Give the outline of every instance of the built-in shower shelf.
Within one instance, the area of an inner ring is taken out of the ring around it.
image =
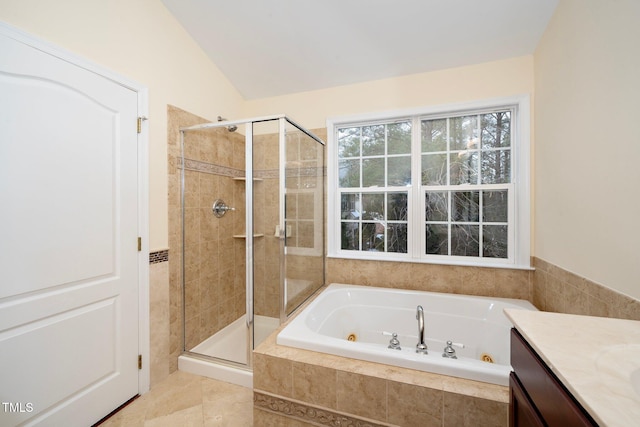
[[[237,235],[233,235],[233,238],[246,239],[246,234],[235,234]],[[254,239],[255,238],[260,237],[264,237],[264,234],[260,233],[257,233],[253,234]]]
[[[246,177],[234,177],[233,180],[240,181],[246,181]],[[253,181],[263,181],[263,179],[261,178],[253,178]]]

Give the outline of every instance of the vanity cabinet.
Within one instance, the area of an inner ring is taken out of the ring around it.
[[[511,363],[513,370],[510,376],[510,390],[509,427],[540,427],[547,426],[552,427],[597,426],[597,424],[575,399],[517,330],[514,327],[511,331]]]

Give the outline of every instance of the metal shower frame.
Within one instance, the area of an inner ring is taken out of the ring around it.
[[[245,221],[246,244],[245,255],[246,295],[245,299],[246,309],[247,343],[247,364],[214,358],[218,361],[240,368],[252,368],[252,358],[254,331],[254,282],[253,266],[254,262],[253,213],[253,188],[254,184],[253,155],[253,124],[278,120],[279,124],[278,136],[279,140],[279,219],[278,223],[279,237],[280,303],[279,312],[280,324],[287,320],[286,305],[286,284],[285,280],[286,268],[285,246],[286,242],[285,212],[286,176],[286,154],[285,150],[286,138],[286,123],[290,124],[320,144],[324,147],[326,143],[285,114],[278,114],[237,120],[227,120],[212,122],[180,128],[182,166],[181,171],[181,202],[184,207],[184,172],[184,132],[225,127],[229,129],[235,126],[245,125],[245,196],[246,210]],[[182,290],[184,294],[184,277],[185,265],[184,254],[181,258],[181,278]],[[184,320],[186,315],[183,295],[182,313],[183,323],[183,338],[182,347],[186,353],[185,344]],[[184,217],[184,209],[182,209],[182,248],[185,248]],[[187,352],[192,356],[198,353]]]

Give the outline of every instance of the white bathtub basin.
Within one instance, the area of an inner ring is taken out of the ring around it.
[[[508,385],[508,375],[511,370],[509,356],[509,331],[512,325],[503,312],[503,308],[537,309],[527,301],[522,300],[480,297],[338,284],[332,284],[291,321],[277,336],[277,344],[386,364],[502,385]],[[427,355],[415,353],[415,346],[418,341],[417,305],[424,307],[425,339],[429,351]],[[447,340],[464,345],[463,348],[456,346],[457,359],[442,358],[442,354]],[[391,333],[396,333],[402,350],[388,349]]]

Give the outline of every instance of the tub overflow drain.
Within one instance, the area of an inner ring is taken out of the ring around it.
[[[353,333],[352,333],[347,336],[347,340],[350,341],[355,342],[357,339],[356,335]]]
[[[480,357],[480,360],[484,362],[490,363],[494,363],[493,357],[490,354],[486,353],[482,353]]]

